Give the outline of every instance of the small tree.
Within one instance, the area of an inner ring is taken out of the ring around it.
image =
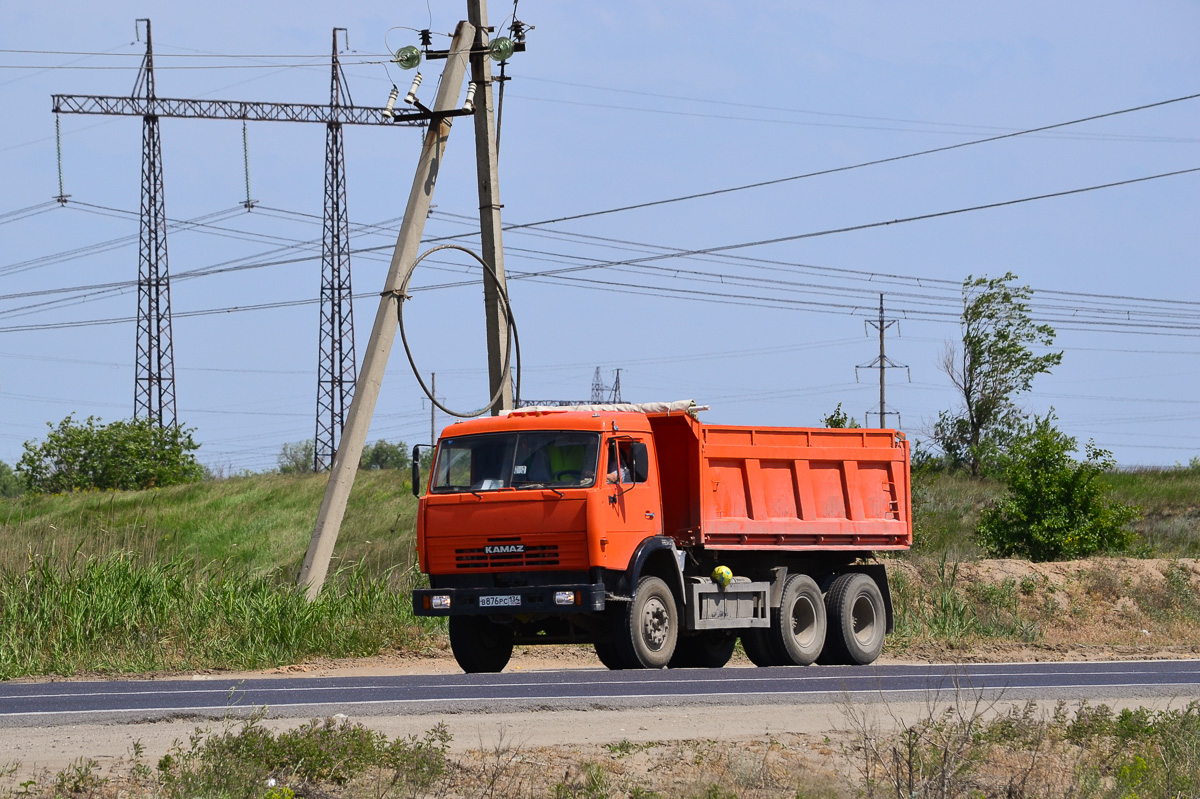
[[[861,426],[856,419],[847,415],[842,409],[842,404],[839,402],[837,408],[831,413],[822,419],[823,426],[830,428],[860,428]]]
[[[278,471],[282,474],[305,474],[314,472],[315,452],[315,443],[313,438],[305,441],[283,444],[277,457]]]
[[[200,446],[191,438],[194,430],[175,426],[161,427],[157,420],[148,418],[102,424],[98,418],[89,416],[83,424],[77,423],[71,414],[56,426],[47,423],[52,429],[44,442],[27,441],[17,468],[28,490],[37,493],[57,493],[88,489],[137,490],[203,480],[204,472],[192,453]]]
[[[0,498],[11,498],[19,496],[24,492],[25,487],[20,477],[11,466],[0,460]]]
[[[1021,557],[1036,561],[1075,559],[1101,552],[1115,552],[1127,549],[1134,539],[1127,524],[1139,516],[1139,509],[1111,499],[1109,487],[1101,481],[1102,473],[1115,465],[1110,453],[1089,442],[1086,448],[1086,460],[1078,463],[1069,454],[1077,449],[1076,440],[1054,427],[1052,412],[1034,422],[1023,434],[1014,439],[1008,451],[1001,459],[1006,492],[999,502],[983,511],[976,532],[979,542],[990,555],[1001,557]]]
[[[1035,356],[1033,346],[1052,346],[1056,334],[1051,326],[1033,324],[1029,304],[1033,292],[1029,287],[1011,285],[1018,278],[1010,272],[999,278],[967,276],[962,288],[963,311],[960,320],[962,347],[947,346],[940,367],[950,378],[961,400],[960,409],[941,412],[932,435],[952,467],[966,467],[972,475],[979,475],[985,463],[995,459],[1026,421],[1026,416],[1015,403],[1015,397],[1029,389],[1036,375],[1047,373],[1061,362],[1062,351]]]
[[[403,440],[393,443],[380,439],[372,445],[368,445],[364,448],[360,461],[360,469],[368,470],[391,469],[405,469],[411,467],[411,452]]]

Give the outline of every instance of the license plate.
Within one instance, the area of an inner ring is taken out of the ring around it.
[[[521,597],[518,595],[497,595],[495,596],[481,596],[479,600],[479,607],[496,607],[521,606]]]

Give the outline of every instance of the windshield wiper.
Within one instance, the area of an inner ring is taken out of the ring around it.
[[[519,486],[519,490],[532,489],[549,489],[561,497],[565,496],[562,492],[553,486],[545,483],[526,483]]]

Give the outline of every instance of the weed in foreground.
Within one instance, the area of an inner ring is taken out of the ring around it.
[[[261,714],[248,719],[237,729],[225,729],[218,733],[197,730],[186,744],[178,743],[159,761],[155,784],[168,799],[202,796],[256,799],[268,794],[278,799],[298,793],[319,795],[329,787],[343,786],[360,779],[370,783],[375,796],[426,796],[448,773],[447,749],[452,737],[443,725],[438,725],[422,735],[388,741],[385,736],[346,719],[313,720],[299,728],[276,735],[261,726]]]
[[[1200,701],[1172,710],[1128,709],[1115,713],[1104,705],[1081,704],[1071,714],[1060,701],[1051,714],[1042,713],[1032,701],[1003,710],[996,701],[960,692],[945,704],[930,703],[921,717],[909,723],[893,716],[886,732],[864,711],[847,703],[846,710],[851,742],[845,750],[867,797],[905,796],[910,799],[1001,796],[1016,799],[1063,799],[1195,796],[1200,789]]]

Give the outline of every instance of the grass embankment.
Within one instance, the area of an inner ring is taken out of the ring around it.
[[[119,673],[210,668],[258,668],[322,657],[370,656],[390,648],[413,652],[425,647],[438,626],[413,617],[409,592],[416,579],[413,527],[415,502],[397,471],[379,471],[360,474],[348,507],[329,581],[318,603],[307,603],[295,583],[326,483],[323,476],[293,477],[270,475],[213,481],[152,491],[29,496],[0,504],[4,548],[0,552],[0,679],[41,674]]]
[[[257,475],[149,491],[32,496],[0,502],[0,679],[35,674],[262,667],[321,657],[367,655],[427,646],[440,627],[413,619],[407,603],[416,573],[413,534],[415,505],[404,473],[389,470],[360,473],[349,502],[326,598],[309,607],[293,587],[325,487],[325,476]],[[897,622],[889,653],[985,655],[990,647],[1035,646],[1044,650],[1087,649],[1115,654],[1200,648],[1200,571],[1194,562],[1094,560],[1062,568],[1024,564],[1005,569],[976,562],[980,553],[970,533],[980,509],[1001,493],[999,484],[953,475],[918,478],[914,491],[917,550],[891,562]],[[1117,499],[1142,506],[1139,552],[1176,558],[1200,554],[1200,469],[1120,472],[1108,476]]]
[[[226,570],[255,573],[279,571],[294,575],[299,572],[326,485],[327,475],[292,476],[260,474],[145,491],[89,492],[55,495],[28,495],[12,500],[0,500],[0,531],[4,542],[0,552],[0,571],[24,568],[31,557],[46,558],[60,564],[91,555],[105,556],[114,552],[133,552],[150,562],[166,562],[181,558],[194,560],[201,568],[220,562]],[[356,479],[337,544],[334,565],[357,564],[375,576],[395,568],[411,569],[415,560],[413,532],[416,508],[405,473],[394,470],[361,471]]]

